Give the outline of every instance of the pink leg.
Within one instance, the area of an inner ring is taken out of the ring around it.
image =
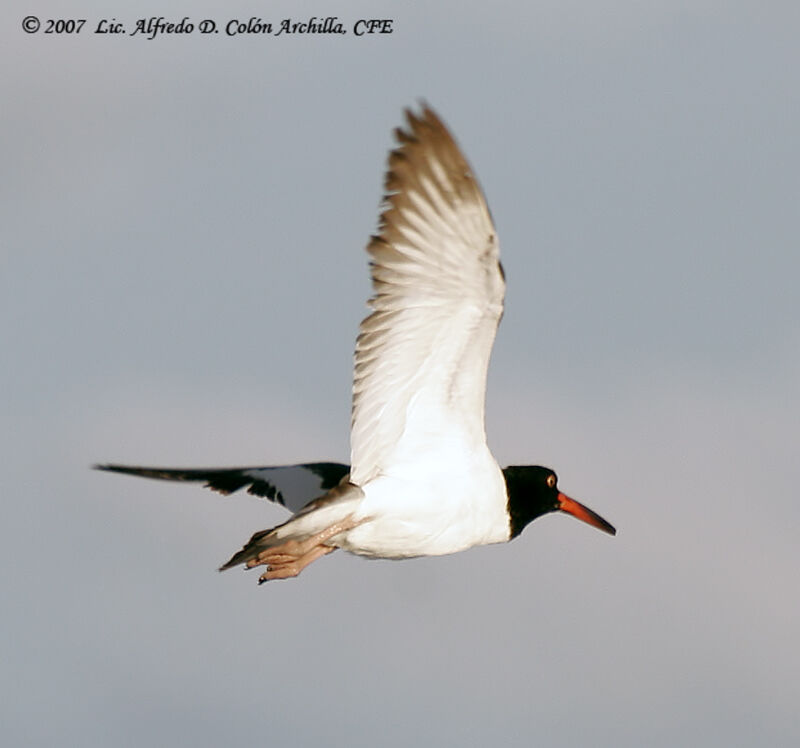
[[[304,568],[317,559],[335,550],[335,548],[323,545],[319,545],[304,555],[291,561],[284,563],[276,564],[272,561],[268,562],[267,570],[259,577],[259,584],[274,579],[283,579],[297,576]]]
[[[334,547],[325,545],[326,541],[343,532],[353,528],[365,520],[355,522],[349,518],[332,525],[302,541],[292,539],[263,551],[255,558],[246,563],[246,568],[252,568],[259,565],[267,565],[267,570],[259,579],[259,584],[269,580],[293,577],[298,575],[307,565],[336,549]]]

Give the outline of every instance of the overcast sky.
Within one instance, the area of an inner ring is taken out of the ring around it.
[[[800,511],[798,445],[800,361],[800,140],[800,11],[796,2],[493,2],[470,8],[455,2],[171,2],[144,11],[177,20],[338,17],[349,31],[344,36],[101,36],[90,33],[103,17],[133,28],[142,11],[133,3],[11,3],[0,11],[2,126],[0,145],[0,419],[3,605],[0,644],[0,742],[8,746],[285,745],[409,746],[798,746]],[[325,459],[347,461],[352,347],[369,291],[365,243],[375,228],[386,156],[404,107],[425,98],[449,124],[480,178],[496,220],[508,282],[507,301],[489,376],[486,423],[498,462],[546,464],[558,471],[561,487],[618,526],[613,539],[563,515],[540,519],[512,543],[435,559],[372,562],[336,552],[291,581],[256,586],[257,573],[214,570],[254,532],[284,520],[281,508],[245,495],[226,499],[203,489],[92,472],[94,462],[195,466],[279,464]],[[25,34],[21,20],[34,12],[40,18],[87,18],[80,35]],[[358,18],[393,18],[392,35],[355,37],[351,27]]]

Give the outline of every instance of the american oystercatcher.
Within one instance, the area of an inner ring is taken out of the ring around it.
[[[95,466],[103,470],[166,480],[198,481],[226,495],[246,486],[249,493],[275,501],[295,512],[287,522],[257,533],[220,568],[267,566],[258,582],[295,576],[310,563],[337,548],[368,557],[396,559],[453,553],[477,545],[510,541],[537,517],[560,510],[613,535],[617,531],[599,515],[559,491],[556,473],[542,466],[511,466],[501,470],[487,446],[484,422],[486,376],[492,346],[502,313],[505,285],[496,234],[484,196],[467,161],[440,118],[426,105],[419,115],[406,110],[407,126],[394,132],[399,145],[390,153],[379,232],[368,244],[374,293],[369,302],[372,312],[362,321],[356,345],[351,432],[351,466],[327,462],[275,467],[204,469],[164,469],[107,464]]]

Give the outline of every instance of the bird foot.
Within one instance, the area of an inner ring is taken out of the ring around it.
[[[356,522],[349,518],[332,525],[318,533],[302,541],[291,539],[263,551],[245,563],[247,569],[266,564],[267,569],[259,578],[259,584],[274,579],[281,579],[295,577],[308,565],[319,558],[335,550],[334,546],[325,545],[325,542],[339,534],[355,527],[365,520]]]
[[[300,557],[284,554],[278,554],[268,557],[260,563],[267,565],[267,569],[259,578],[259,584],[275,579],[283,579],[295,577],[308,565],[319,558],[333,551],[334,547],[319,545]]]

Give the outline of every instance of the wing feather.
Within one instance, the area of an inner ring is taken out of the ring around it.
[[[369,303],[373,312],[362,321],[355,351],[351,445],[351,482],[361,486],[384,470],[403,440],[413,440],[421,429],[441,435],[480,438],[485,442],[484,409],[486,374],[493,341],[502,312],[505,286],[499,262],[499,248],[488,207],[473,172],[446,127],[431,109],[425,106],[419,116],[407,110],[407,128],[394,131],[399,147],[390,153],[385,183],[386,195],[378,233],[368,245],[374,294]]]
[[[337,463],[325,462],[286,466],[260,467],[191,469],[130,466],[113,464],[95,465],[96,469],[162,480],[204,482],[205,486],[224,495],[228,495],[245,487],[250,494],[268,499],[296,512],[341,482],[349,472],[349,466]]]

